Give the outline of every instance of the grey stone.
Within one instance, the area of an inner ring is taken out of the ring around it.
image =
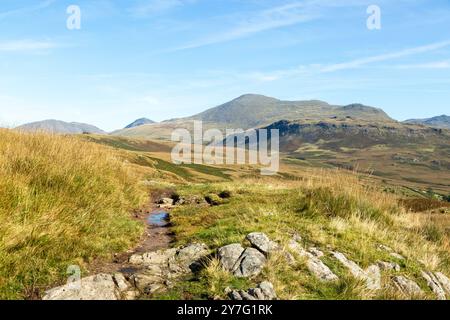
[[[120,300],[120,294],[118,288],[117,288],[112,276],[108,274],[100,274],[88,277],[87,277],[75,282],[46,291],[43,300]]]
[[[204,258],[209,255],[209,250],[207,246],[203,244],[194,243],[186,246],[178,250],[176,254],[176,261],[186,272],[191,271],[198,271],[201,267],[201,263]]]
[[[259,290],[260,288],[262,292],[263,293],[266,300],[273,300],[277,298],[277,295],[272,284],[273,283],[271,283],[267,281],[262,281],[258,286]]]
[[[406,296],[412,298],[410,297],[415,297],[419,296],[423,294],[423,292],[416,282],[413,281],[405,277],[401,276],[396,276],[393,278],[393,282],[396,288]]]
[[[246,248],[242,254],[239,258],[236,264],[234,269],[233,274],[238,277],[252,277],[258,275],[262,270],[266,262],[266,258],[262,253],[255,249],[251,248]]]
[[[371,266],[365,271],[359,267],[356,263],[346,258],[344,254],[334,251],[332,254],[341,264],[345,266],[355,278],[366,281],[366,287],[370,290],[377,290],[381,289],[381,274],[379,266],[373,265]]]
[[[449,295],[450,295],[450,282],[449,278],[442,273],[440,272],[436,272],[435,275],[436,279],[438,280],[445,292]]]
[[[324,253],[322,251],[315,247],[310,247],[308,250],[309,252],[315,256],[315,257],[320,258],[324,256]]]
[[[244,251],[245,250],[241,245],[242,244],[237,244],[232,244],[222,247],[218,250],[218,256],[220,263],[220,264],[224,270],[232,272],[233,271],[238,260]]]
[[[323,281],[335,281],[339,278],[316,256],[311,253],[304,250],[299,243],[292,239],[289,244],[289,248],[299,255],[300,257],[304,257],[306,260],[306,265],[309,271],[317,278]]]
[[[377,261],[377,265],[379,266],[381,270],[390,271],[395,271],[399,272],[401,268],[399,264],[393,262]]]
[[[118,289],[120,293],[122,293],[128,290],[131,286],[131,285],[126,279],[123,274],[119,273],[115,273],[113,276],[113,278]]]
[[[277,243],[273,241],[270,240],[266,234],[258,232],[254,232],[247,235],[246,239],[250,242],[253,247],[257,249],[263,253],[267,255],[272,252],[277,250],[279,247]]]
[[[422,276],[426,279],[427,284],[434,293],[439,300],[446,300],[445,290],[442,287],[439,280],[432,272],[427,272],[423,271],[421,272]]]

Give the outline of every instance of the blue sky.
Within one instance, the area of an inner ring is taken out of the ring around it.
[[[258,93],[289,100],[318,99],[337,104],[362,103],[382,108],[397,120],[450,113],[450,2],[446,0],[214,0],[0,0],[0,124],[10,126],[50,118],[91,123],[107,130],[119,128],[140,117],[146,117],[159,121],[193,114],[225,102],[245,93]],[[370,30],[366,27],[367,7],[373,3],[381,8],[382,30]],[[68,30],[66,8],[73,3],[81,8],[81,30]]]

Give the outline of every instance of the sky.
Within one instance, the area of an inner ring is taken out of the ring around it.
[[[0,0],[0,125],[11,127],[29,122],[50,119],[91,123],[105,130],[120,129],[137,118],[145,117],[158,121],[191,115],[221,104],[247,93],[257,93],[285,100],[317,99],[340,105],[360,103],[381,108],[397,120],[428,117],[450,113],[450,2],[446,0],[151,0]],[[67,7],[77,5],[81,11],[80,29],[69,29]],[[367,21],[372,13],[367,11],[372,4],[380,9],[380,29],[367,28]]]

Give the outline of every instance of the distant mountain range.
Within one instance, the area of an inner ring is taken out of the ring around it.
[[[192,127],[192,120],[202,120],[204,125],[204,129],[215,128],[221,129],[228,128],[234,128],[249,129],[269,125],[277,121],[284,120],[324,120],[332,118],[343,118],[362,119],[377,122],[395,122],[383,110],[360,104],[352,104],[345,106],[341,106],[331,105],[325,102],[317,100],[303,101],[285,101],[261,95],[248,94],[239,97],[231,101],[198,114],[190,117],[177,119],[115,131],[113,134],[128,137],[136,137],[152,139],[170,139],[171,132],[176,128],[182,127],[190,130]]]
[[[440,128],[450,129],[450,116],[444,115],[440,115],[442,116],[431,117],[433,118],[419,119],[412,119],[404,121],[404,123],[419,124],[427,126],[435,127]]]
[[[248,129],[269,126],[280,121],[318,123],[322,121],[342,123],[348,121],[365,127],[375,123],[393,126],[397,128],[402,125],[388,116],[383,110],[361,104],[352,104],[343,106],[331,105],[326,102],[318,100],[298,101],[285,101],[261,95],[251,94],[246,94],[219,106],[211,108],[201,113],[189,117],[169,120],[158,123],[146,118],[137,119],[124,128],[110,133],[111,135],[152,139],[170,139],[172,131],[177,128],[185,128],[191,131],[193,124],[193,120],[201,120],[205,129],[216,128],[222,130],[226,128],[237,128]],[[97,134],[107,134],[104,131],[92,125],[74,122],[70,123],[54,120],[47,120],[23,125],[17,128],[23,130],[43,130],[57,133],[72,134],[90,133]],[[405,121],[403,125],[423,125],[433,127],[450,129],[450,117],[445,115],[428,119],[414,119]]]
[[[15,129],[26,131],[44,131],[53,133],[68,134],[106,134],[106,132],[92,125],[83,123],[71,122],[70,123],[62,121],[56,120],[46,120],[25,124],[18,127]]]

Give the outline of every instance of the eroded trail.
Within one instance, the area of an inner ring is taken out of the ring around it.
[[[151,194],[148,204],[142,208],[134,212],[134,218],[139,220],[146,224],[146,229],[139,243],[134,249],[121,253],[115,254],[113,261],[109,262],[99,261],[94,261],[88,268],[89,274],[108,273],[112,273],[119,272],[128,275],[140,271],[129,263],[129,259],[132,255],[152,252],[163,249],[168,249],[173,239],[173,236],[170,230],[170,209],[164,208],[159,208],[155,201],[161,198],[169,196],[172,192],[168,191],[159,191]]]

